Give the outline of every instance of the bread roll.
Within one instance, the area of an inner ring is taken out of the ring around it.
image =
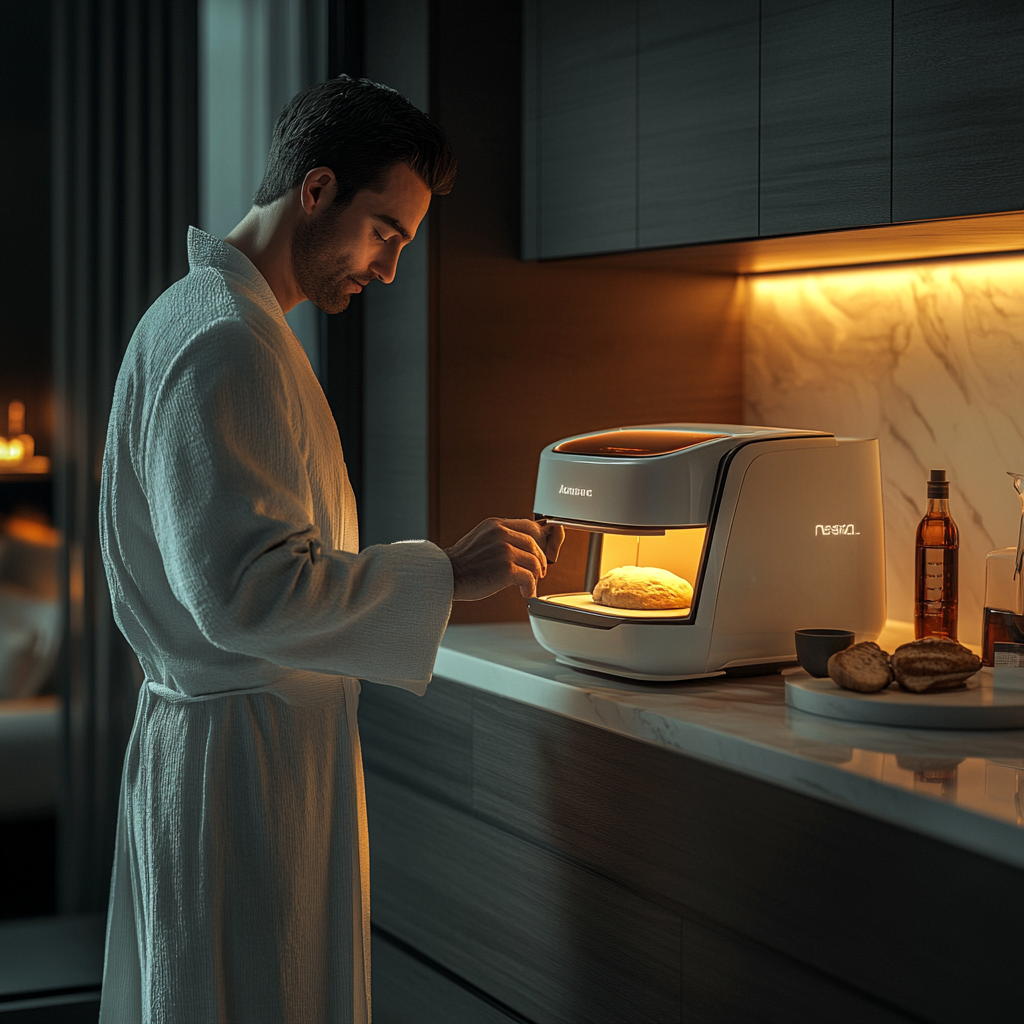
[[[608,606],[636,610],[679,609],[689,608],[692,602],[693,588],[687,580],[661,568],[628,566],[614,568],[601,577],[592,595],[595,602]]]
[[[965,680],[980,670],[982,663],[981,659],[956,641],[943,637],[927,637],[898,647],[891,657],[893,672],[900,687],[909,692],[919,693],[934,692],[959,688],[965,685]]]
[[[893,679],[888,654],[873,642],[861,642],[830,656],[827,665],[829,677],[842,688],[864,693],[877,692],[887,687]]]

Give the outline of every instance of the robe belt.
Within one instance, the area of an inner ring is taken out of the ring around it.
[[[156,681],[147,679],[144,684],[150,693],[172,704],[192,703],[238,696],[265,694],[291,701],[302,697],[301,703],[326,697],[342,700],[345,681],[358,684],[358,680],[340,676],[318,675],[295,678],[286,677],[255,687],[230,689],[195,695],[184,694]]]

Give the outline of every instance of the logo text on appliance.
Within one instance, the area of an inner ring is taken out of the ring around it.
[[[860,535],[853,523],[849,524],[816,525],[815,530],[815,535],[818,536],[822,535],[827,536],[848,535],[846,536]]]
[[[593,497],[593,489],[587,489],[568,487],[562,484],[559,489],[558,493],[561,495],[580,496]]]

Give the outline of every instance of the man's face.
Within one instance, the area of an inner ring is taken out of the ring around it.
[[[337,313],[347,308],[351,298],[376,277],[389,284],[394,278],[401,249],[413,239],[429,205],[431,193],[419,176],[403,164],[396,164],[386,175],[381,192],[366,190],[358,192],[348,206],[340,210],[331,204],[315,210],[296,225],[292,243],[293,276],[305,297],[327,313]]]

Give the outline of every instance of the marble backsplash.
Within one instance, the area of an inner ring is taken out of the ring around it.
[[[943,467],[951,483],[949,508],[960,529],[960,640],[980,643],[986,552],[1016,543],[1021,506],[1006,471],[1024,472],[1024,258],[1016,256],[755,276],[745,280],[745,419],[747,423],[828,430],[842,436],[877,437],[880,441],[886,538],[888,611],[891,618],[913,618],[914,532],[925,508],[928,470]]]

